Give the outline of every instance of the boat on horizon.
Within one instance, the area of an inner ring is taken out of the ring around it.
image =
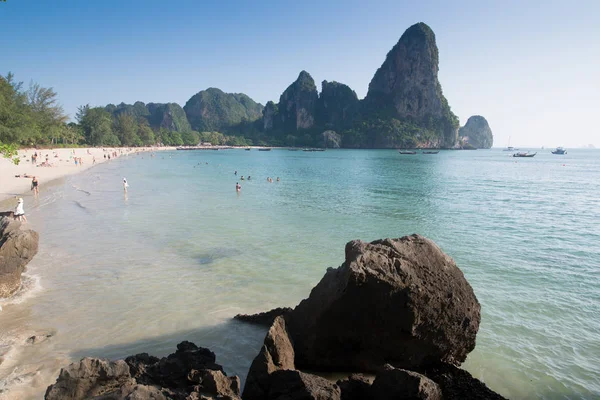
[[[513,154],[513,157],[526,157],[530,158],[535,156],[537,153],[522,152],[518,152]]]
[[[259,148],[258,151],[270,151],[273,149],[269,148]]]
[[[509,138],[507,146],[503,151],[516,151],[520,150],[517,148],[512,147],[514,146],[510,146],[510,142],[511,138],[509,135]]]
[[[248,151],[252,150],[250,149],[252,148],[246,148],[243,150]]]
[[[422,151],[422,154],[437,154],[440,152],[438,151]]]
[[[567,151],[562,147],[557,147],[556,150],[552,151],[552,154],[562,155],[567,154]]]
[[[398,150],[399,154],[402,154],[413,155],[418,153],[415,151],[406,151]]]

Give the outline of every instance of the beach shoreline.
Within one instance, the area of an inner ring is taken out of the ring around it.
[[[19,164],[15,165],[10,159],[0,158],[0,203],[6,208],[9,199],[16,197],[24,197],[33,196],[31,189],[32,176],[36,176],[39,181],[41,190],[52,182],[68,176],[82,172],[94,166],[109,161],[108,154],[113,160],[115,151],[118,158],[144,152],[175,150],[175,147],[128,147],[78,148],[22,149],[18,151]],[[38,158],[36,163],[32,163],[31,156],[37,152]],[[47,159],[50,166],[41,166]],[[74,157],[83,161],[75,164]]]

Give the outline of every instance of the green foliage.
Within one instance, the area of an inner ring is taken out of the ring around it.
[[[11,159],[12,162],[16,165],[18,165],[20,161],[20,158],[18,158],[17,146],[13,144],[5,144],[1,142],[0,143],[0,154],[5,158]]]
[[[209,89],[201,91],[189,99],[183,108],[191,125],[192,129],[199,131],[217,131],[226,130],[231,127],[242,123],[253,122],[259,119],[262,114],[262,106],[244,94],[237,94],[225,93],[219,89],[215,88],[209,88]]]

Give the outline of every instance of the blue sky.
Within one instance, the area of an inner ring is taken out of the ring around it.
[[[335,80],[350,85],[362,99],[374,73],[407,27],[421,21],[430,25],[436,34],[440,55],[440,79],[445,95],[463,125],[469,116],[479,114],[487,118],[494,133],[496,146],[506,146],[510,135],[512,144],[518,146],[576,146],[593,143],[600,147],[600,130],[596,121],[599,109],[600,77],[600,1],[370,1],[229,1],[83,1],[52,1],[8,0],[0,3],[0,73],[14,72],[18,80],[35,82],[55,88],[66,111],[72,116],[80,104],[103,105],[122,102],[176,102],[182,105],[195,93],[208,87],[217,87],[228,92],[242,92],[262,103],[275,100],[303,69],[311,73],[319,88],[322,80]]]

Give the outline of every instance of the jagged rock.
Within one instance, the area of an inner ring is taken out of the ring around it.
[[[276,317],[280,316],[284,316],[291,312],[293,308],[286,307],[281,308],[276,308],[272,310],[255,314],[238,314],[234,316],[234,319],[259,325],[267,326],[268,327],[272,325]]]
[[[340,388],[332,382],[318,376],[305,373],[295,370],[280,370],[273,372],[270,386],[268,396],[263,398],[266,400],[340,400],[341,396]],[[243,400],[247,400],[245,396]]]
[[[480,149],[490,149],[493,145],[493,135],[488,123],[484,117],[476,115],[469,118],[464,126],[459,129],[459,136],[464,143]]]
[[[385,239],[372,242],[352,241],[346,245],[346,260],[338,269],[329,269],[307,299],[303,300],[287,317],[287,326],[294,345],[296,367],[332,370],[377,371],[387,362],[399,368],[414,369],[442,362],[461,364],[474,346],[480,320],[480,306],[471,287],[458,267],[433,241],[416,234],[398,239]]]
[[[282,316],[275,317],[275,319],[265,338],[264,343],[259,353],[253,361],[248,373],[244,390],[242,397],[246,400],[257,400],[262,399],[269,393],[272,382],[272,375],[275,371],[282,370],[295,370],[294,357],[294,348],[287,331],[285,320]]]
[[[391,117],[401,120],[407,120],[416,122],[421,125],[435,125],[436,132],[440,136],[438,146],[450,148],[457,142],[458,120],[451,111],[447,101],[442,92],[441,84],[438,79],[438,51],[434,33],[429,26],[423,23],[417,23],[406,30],[397,43],[388,54],[382,66],[378,69],[370,83],[365,102],[370,111],[379,109],[383,110]],[[430,124],[427,120],[436,120],[435,124]]]
[[[136,383],[130,374],[128,365],[122,359],[114,362],[91,358],[84,358],[78,363],[74,363],[65,368],[61,369],[59,376],[56,383],[48,387],[45,396],[45,400],[86,399],[91,399],[105,395],[107,399],[109,395],[116,399],[125,397],[119,397],[119,393],[132,391]]]
[[[425,376],[415,372],[394,368],[387,364],[383,371],[378,374],[372,385],[370,398],[374,400],[443,400],[442,392],[439,386],[434,382]]]
[[[340,387],[341,393],[341,400],[360,400],[367,399],[371,398],[371,383],[368,378],[361,374],[352,374],[347,378],[336,382],[337,386]]]
[[[268,101],[263,110],[263,127],[264,131],[268,131],[273,129],[275,120],[278,116],[278,106],[272,101]]]
[[[221,366],[215,363],[216,359],[214,353],[185,340],[178,345],[175,353],[161,359],[143,353],[113,362],[106,360],[87,358],[62,369],[56,383],[48,387],[45,398],[49,400],[60,399],[71,399],[75,400],[92,398],[117,400],[128,399],[171,399],[180,400],[207,398],[205,399],[240,400],[240,381],[238,377],[227,377]]]
[[[184,341],[177,345],[177,351],[151,364],[146,364],[146,361],[152,361],[157,359],[144,353],[126,358],[126,362],[134,372],[134,375],[138,383],[158,385],[162,387],[175,388],[185,387],[189,384],[188,377],[191,370],[214,370],[223,372],[222,366],[216,364],[216,357],[214,353],[208,349],[199,347],[189,341]]]
[[[318,97],[316,86],[313,79],[309,73],[305,71],[301,71],[296,81],[289,86],[282,94],[279,101],[278,106],[279,124],[275,124],[285,129],[290,130],[310,129],[315,123],[315,116]]]
[[[202,370],[198,371],[194,370],[188,374],[188,380],[199,385],[197,390],[203,394],[207,394],[209,395],[216,393],[221,397],[238,398],[240,394],[240,380],[238,376],[228,377],[221,371],[209,370]]]
[[[351,88],[344,84],[336,82],[327,82],[325,79],[322,83],[322,89],[319,97],[317,111],[317,120],[323,126],[329,126],[339,128],[349,125],[352,120],[359,109],[360,103],[356,93]]]
[[[442,364],[425,370],[425,375],[438,384],[442,391],[445,400],[460,400],[464,399],[477,400],[506,400],[504,397],[488,388],[485,384],[472,376],[469,372],[451,365],[446,364]]]
[[[330,130],[329,130],[322,133],[323,146],[327,148],[340,148],[341,142],[341,136],[335,132]]]
[[[25,270],[26,266],[38,251],[39,236],[37,232],[27,229],[21,229],[21,223],[2,216],[0,219],[0,298],[10,296],[20,288],[21,284],[21,275]]]

